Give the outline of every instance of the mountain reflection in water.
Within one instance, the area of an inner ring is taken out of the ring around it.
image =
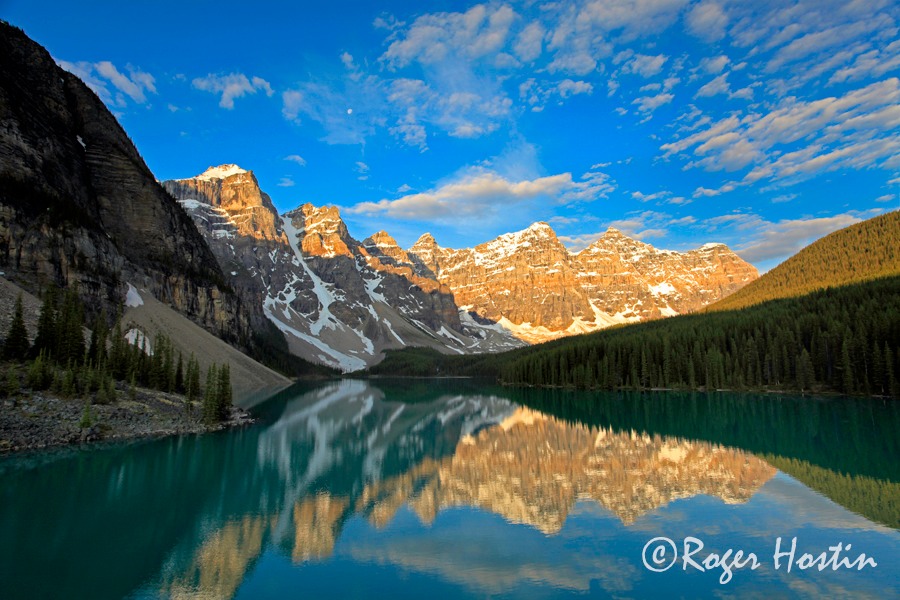
[[[398,383],[345,380],[281,394],[258,408],[263,422],[245,430],[87,451],[32,467],[27,460],[0,462],[4,501],[0,513],[0,582],[30,581],[33,597],[58,595],[61,590],[82,589],[85,597],[227,598],[292,592],[290,584],[303,569],[333,569],[317,576],[342,585],[349,569],[398,567],[426,578],[418,592],[429,591],[437,580],[476,595],[512,593],[530,583],[581,593],[599,585],[604,593],[632,593],[643,576],[639,544],[661,527],[685,531],[680,536],[717,532],[727,524],[708,520],[719,514],[738,536],[780,535],[801,516],[823,529],[860,530],[897,550],[898,533],[850,513],[782,474],[771,464],[806,475],[823,491],[842,490],[882,521],[890,524],[897,500],[897,478],[880,471],[865,475],[834,471],[827,453],[820,462],[809,456],[802,440],[793,440],[794,456],[675,436],[683,425],[665,411],[705,411],[696,398],[551,396],[459,382]],[[743,414],[743,399],[715,398],[716,410]],[[727,416],[715,412],[723,437],[743,435]],[[896,421],[896,409],[886,409],[877,420],[887,428]],[[760,400],[770,417],[791,422]],[[821,425],[813,434],[827,440],[831,434]],[[40,578],[42,568],[56,571],[55,579]],[[878,471],[880,463],[871,457],[864,468]],[[745,512],[729,512],[728,505],[745,504]],[[771,584],[776,573],[752,577]],[[762,489],[769,490],[759,502],[749,502]],[[89,557],[77,552],[90,539]],[[35,498],[42,509],[37,520]]]

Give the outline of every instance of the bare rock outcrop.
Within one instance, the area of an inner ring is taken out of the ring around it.
[[[6,275],[34,293],[48,283],[63,286],[75,284],[92,311],[104,306],[113,315],[126,293],[128,282],[138,285],[211,331],[221,332],[234,343],[248,335],[248,322],[235,295],[229,293],[217,261],[197,229],[169,194],[158,184],[128,136],[104,104],[80,79],[58,67],[48,52],[15,27],[0,22],[0,264]]]
[[[521,231],[500,236],[494,240],[469,249],[441,248],[430,234],[425,234],[408,250],[407,255],[418,272],[436,279],[450,288],[458,304],[478,317],[498,323],[521,339],[533,342],[592,331],[611,325],[692,312],[728,295],[758,277],[757,270],[722,244],[708,244],[686,253],[663,250],[630,238],[612,227],[595,243],[577,254],[567,251],[548,224],[539,222]]]

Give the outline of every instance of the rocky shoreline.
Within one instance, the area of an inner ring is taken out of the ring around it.
[[[194,402],[192,418],[185,413],[183,396],[140,388],[132,395],[121,385],[117,390],[118,400],[110,404],[92,404],[85,419],[85,400],[80,398],[63,398],[51,392],[20,393],[17,397],[0,400],[0,456],[29,451],[101,442],[133,440],[172,435],[205,433],[253,423],[254,419],[243,409],[232,407],[230,418],[222,423],[208,425],[199,420],[200,404]]]

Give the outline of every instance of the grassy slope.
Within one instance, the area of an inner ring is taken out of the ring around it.
[[[892,275],[900,274],[900,211],[894,211],[848,227],[821,238],[744,288],[708,307],[707,311],[739,309],[772,299],[801,296],[826,287],[836,287]]]

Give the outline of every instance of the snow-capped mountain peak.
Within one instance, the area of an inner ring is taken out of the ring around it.
[[[235,175],[249,172],[235,164],[224,164],[217,166],[211,166],[201,174],[195,177],[197,179],[207,181],[218,179],[220,180]]]

